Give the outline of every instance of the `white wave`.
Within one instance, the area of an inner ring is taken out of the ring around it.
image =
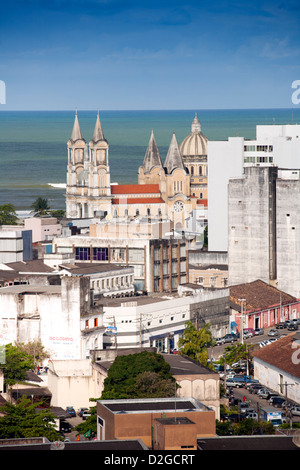
[[[48,183],[49,186],[56,188],[66,188],[66,183],[58,183],[56,184],[52,183]]]

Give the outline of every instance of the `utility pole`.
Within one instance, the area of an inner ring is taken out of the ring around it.
[[[246,299],[242,298],[243,299],[238,299],[241,303],[241,344],[245,343],[244,342],[243,330],[244,322],[244,315],[243,306],[245,301],[246,303]]]
[[[287,404],[287,387],[289,386],[293,386],[296,384],[292,383],[288,383],[286,382],[283,384],[279,384],[282,389],[283,385],[285,388],[285,394],[284,392],[285,398],[285,408],[286,418],[289,413],[289,417],[290,429],[292,428],[292,415],[290,411],[288,411]]]

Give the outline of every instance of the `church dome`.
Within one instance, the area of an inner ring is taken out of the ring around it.
[[[191,133],[183,140],[180,146],[180,152],[183,158],[186,157],[203,156],[207,156],[207,144],[208,138],[202,134],[200,121],[198,119],[196,114],[192,124],[191,129]]]

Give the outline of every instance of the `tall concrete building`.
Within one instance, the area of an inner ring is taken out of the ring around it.
[[[297,233],[300,229],[300,170],[280,169],[274,166],[250,166],[245,168],[245,173],[242,177],[229,179],[228,189],[228,245],[229,285],[233,285],[250,282],[259,279],[276,286],[280,289],[298,298],[300,297],[300,239]]]
[[[227,141],[207,141],[207,157],[209,170],[208,175],[208,222],[209,230],[208,247],[209,251],[228,251],[228,230],[230,230],[228,222],[228,183],[230,178],[242,177],[245,167],[265,167],[276,166],[283,169],[299,168],[300,162],[300,125],[294,124],[276,125],[256,125],[256,139],[250,140],[241,137],[229,137]]]
[[[240,178],[229,179],[228,192],[228,205],[229,241],[228,245],[229,281],[230,285],[242,283],[260,279],[268,283],[276,278],[276,189],[277,167],[247,167],[245,171],[245,175]]]

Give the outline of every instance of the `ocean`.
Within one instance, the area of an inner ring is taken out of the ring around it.
[[[0,205],[10,203],[14,205],[17,211],[27,211],[39,196],[47,199],[52,209],[65,209],[65,191],[67,160],[67,142],[71,135],[74,121],[75,111],[0,111]],[[174,131],[179,144],[191,131],[191,125],[196,112],[201,123],[202,131],[210,140],[226,140],[230,137],[239,136],[249,139],[256,138],[256,124],[281,124],[300,123],[300,106],[292,109],[207,110],[149,111],[99,111],[104,134],[110,145],[109,157],[111,174],[111,182],[122,183],[137,183],[137,168],[142,164],[152,129],[163,161],[165,157]],[[77,111],[83,138],[88,142],[92,136],[98,111]]]

